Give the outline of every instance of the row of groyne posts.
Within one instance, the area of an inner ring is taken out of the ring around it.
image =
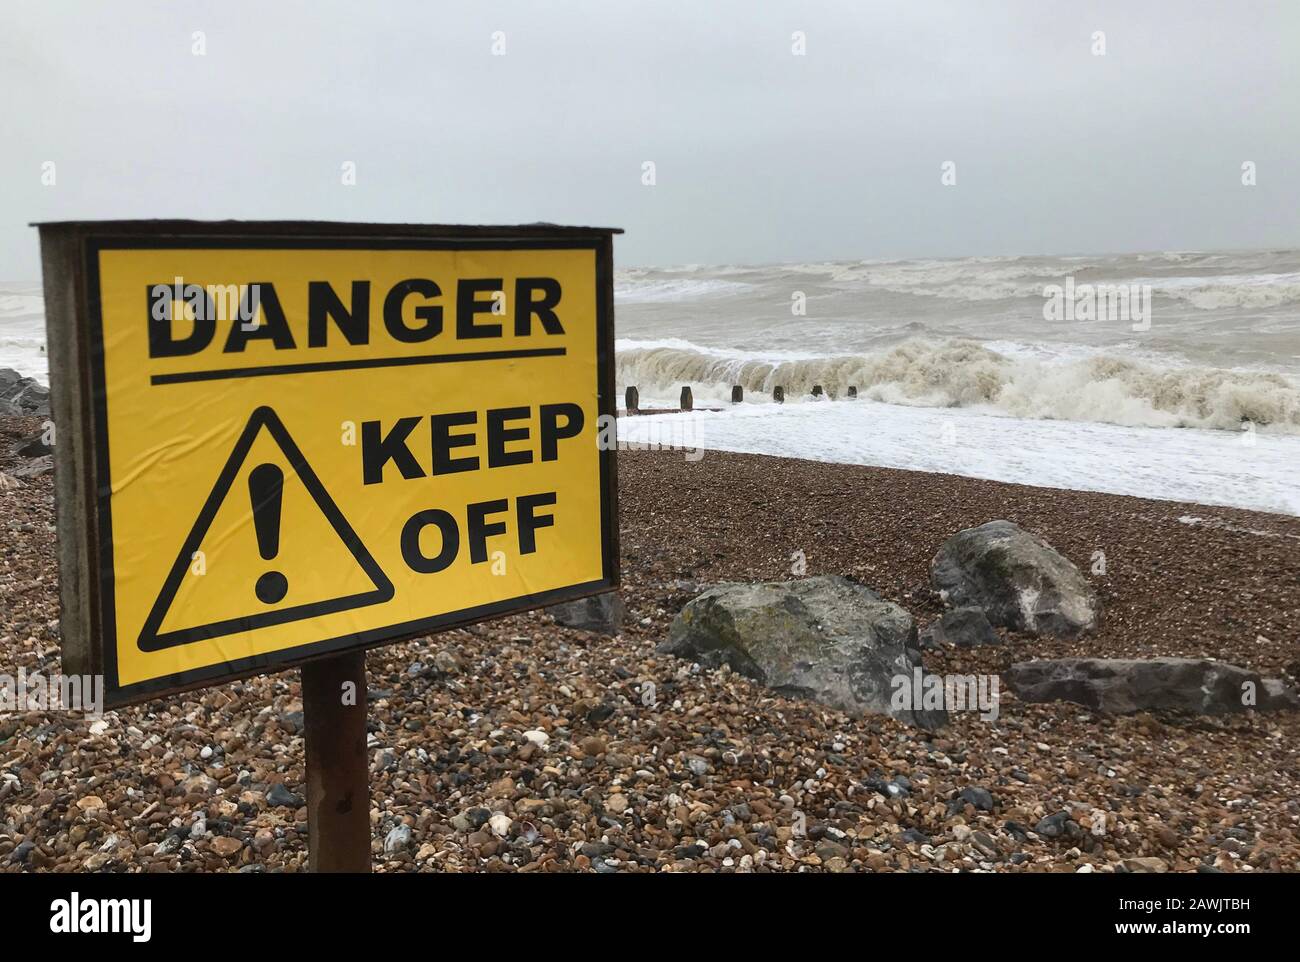
[[[642,409],[640,405],[639,392],[637,386],[627,386],[625,393],[625,412],[630,415],[645,413],[668,413],[661,410]],[[691,386],[686,385],[681,388],[679,411],[686,412],[695,410]],[[733,385],[731,391],[731,404],[743,403],[744,393],[742,385]],[[775,403],[785,403],[785,391],[783,386],[774,386],[770,399]],[[814,385],[810,392],[813,397],[826,397],[833,400],[835,394],[826,392],[821,385]],[[856,399],[858,395],[857,386],[849,385],[846,394],[847,399]]]

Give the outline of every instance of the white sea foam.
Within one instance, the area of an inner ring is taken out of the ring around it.
[[[1247,440],[1225,432],[1194,429],[1182,431],[987,416],[967,410],[904,407],[861,400],[779,405],[743,404],[718,412],[619,418],[619,441],[635,442],[676,431],[701,448],[953,474],[1023,484],[1246,508],[1300,515],[1300,485],[1294,467],[1300,460],[1300,437],[1263,436]],[[692,421],[692,425],[674,428],[654,422]]]
[[[1192,427],[1239,431],[1244,421],[1264,430],[1300,434],[1300,386],[1280,374],[1180,366],[1158,367],[1121,356],[1089,352],[1044,357],[1010,356],[970,340],[913,338],[874,353],[788,359],[758,352],[733,352],[682,345],[649,345],[625,339],[617,355],[619,385],[637,385],[644,399],[673,397],[681,385],[690,384],[704,399],[728,397],[732,384],[767,397],[780,385],[789,398],[807,394],[818,384],[835,396],[845,395],[849,386],[856,386],[860,396],[899,405],[939,408],[966,408],[1030,419],[1048,419],[1152,427]]]

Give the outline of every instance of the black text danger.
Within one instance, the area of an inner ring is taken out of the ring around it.
[[[376,333],[403,344],[423,343],[442,337],[465,341],[531,336],[536,330],[554,337],[565,333],[558,311],[563,294],[559,280],[548,277],[517,277],[510,283],[498,278],[460,278],[444,286],[431,278],[408,278],[384,288],[375,288],[369,280],[355,280],[338,289],[328,281],[308,281],[305,317],[288,317],[273,282],[204,286],[180,281],[147,285],[150,357],[159,358],[195,355],[215,344],[223,354],[239,354],[251,344],[268,344],[276,350],[319,349],[341,344],[354,346],[369,345]]]

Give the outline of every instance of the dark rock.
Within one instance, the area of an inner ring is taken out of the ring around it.
[[[52,446],[45,442],[49,432],[43,429],[14,443],[10,449],[12,454],[19,457],[32,458],[52,454],[53,450]]]
[[[1293,710],[1300,709],[1300,694],[1284,680],[1264,678],[1261,682],[1259,703],[1256,707],[1262,710]]]
[[[619,592],[607,592],[602,594],[548,607],[546,611],[553,616],[557,623],[564,626],[613,636],[620,632],[625,611]]]
[[[905,797],[910,793],[910,785],[901,784],[901,780],[888,781],[874,777],[864,782],[864,787],[876,792],[890,799]]]
[[[1071,821],[1068,811],[1061,811],[1052,815],[1043,817],[1035,826],[1034,832],[1043,838],[1058,838],[1068,833],[1067,825]]]
[[[973,647],[998,644],[1002,641],[994,630],[983,610],[977,607],[961,607],[946,612],[920,632],[919,640],[922,648],[939,649],[946,645],[954,645],[958,647]]]
[[[869,589],[834,575],[776,583],[718,585],[694,599],[680,611],[659,651],[691,659],[713,669],[725,665],[790,697],[807,697],[852,714],[877,713],[928,729],[946,722],[946,711],[910,705],[913,671],[921,668],[914,623],[905,609],[882,599]],[[907,684],[907,702],[895,697],[895,689]]]
[[[978,810],[988,812],[993,810],[994,804],[993,796],[987,789],[980,787],[967,787],[960,792],[957,797],[964,803],[969,803]]]
[[[1074,637],[1097,626],[1102,604],[1084,575],[1045,541],[1008,521],[998,520],[958,532],[941,547],[931,563],[931,581],[948,603],[957,607],[981,607],[991,624],[1036,635]]]
[[[285,806],[297,809],[305,804],[302,797],[288,790],[285,785],[277,783],[266,793],[266,801],[273,806]]]
[[[587,712],[586,717],[587,722],[594,725],[601,725],[616,713],[616,706],[608,703],[603,703],[594,707]]]
[[[1006,675],[1007,682],[1020,699],[1027,702],[1070,701],[1110,714],[1167,709],[1206,714],[1222,714],[1254,708],[1269,710],[1297,707],[1296,693],[1275,680],[1264,681],[1257,673],[1232,665],[1204,659],[1168,658],[1140,659],[1103,659],[1071,658],[1054,660],[1038,660],[1013,664]]]
[[[6,402],[7,406],[26,416],[49,416],[49,390],[31,378],[22,376],[12,369],[0,369],[0,402]]]
[[[158,856],[165,856],[173,854],[181,849],[185,842],[187,836],[182,834],[179,831],[170,833],[158,844],[154,854]],[[188,833],[188,827],[184,830]]]

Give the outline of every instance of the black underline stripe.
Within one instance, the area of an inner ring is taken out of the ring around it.
[[[150,384],[157,385],[228,379],[371,368],[375,368],[535,357],[562,356],[566,354],[566,348],[559,347],[411,356],[288,364],[152,375]]]

